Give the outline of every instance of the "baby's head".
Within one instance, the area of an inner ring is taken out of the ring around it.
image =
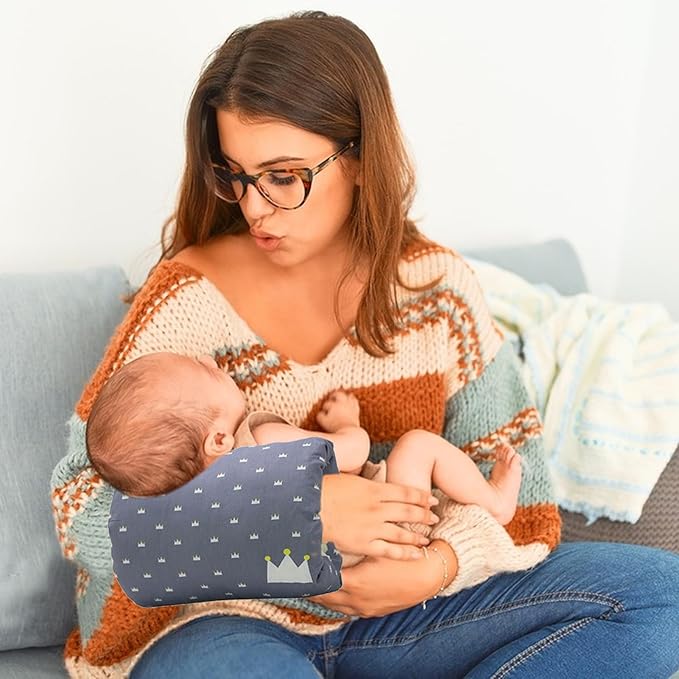
[[[212,463],[217,456],[231,451],[234,444],[233,434],[245,413],[245,400],[237,386],[228,374],[219,368],[211,356],[202,356],[197,359],[170,353],[155,353],[143,356],[119,368],[103,386],[92,408],[86,427],[86,442],[88,454],[93,466],[103,479],[122,492],[134,495],[158,495],[183,485]]]

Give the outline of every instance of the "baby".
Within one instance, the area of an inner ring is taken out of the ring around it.
[[[507,524],[514,515],[521,478],[521,457],[509,445],[499,447],[490,479],[486,480],[470,457],[440,436],[424,430],[410,430],[397,440],[385,465],[366,465],[370,446],[369,435],[360,425],[360,407],[356,397],[344,391],[332,392],[323,403],[316,419],[323,432],[304,430],[269,412],[257,411],[247,415],[244,396],[232,378],[208,355],[196,359],[173,353],[152,353],[136,359],[117,370],[103,387],[91,410],[86,429],[86,444],[90,461],[102,478],[120,491],[132,495],[160,495],[181,486],[209,466],[218,457],[240,447],[295,440],[314,435],[332,441],[339,471],[431,490],[431,481],[449,497],[462,504],[477,504],[488,510],[500,524]]]

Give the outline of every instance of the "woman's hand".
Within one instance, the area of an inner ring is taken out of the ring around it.
[[[441,559],[430,551],[429,558],[416,561],[400,561],[383,558],[366,558],[355,566],[341,570],[343,584],[339,591],[308,598],[310,600],[342,613],[362,617],[378,617],[402,610],[418,604],[435,595],[441,586],[444,571]],[[457,564],[454,553],[447,544],[436,541],[436,546],[448,561],[448,581],[453,580],[457,571]]]
[[[325,475],[322,483],[320,512],[323,529],[322,542],[332,541],[338,550],[375,557],[385,557],[391,559],[421,559],[422,553],[416,546],[426,545],[430,542],[426,537],[396,525],[397,522],[423,523],[429,525],[436,523],[439,518],[428,508],[439,502],[429,492],[421,489],[389,483],[380,483],[354,475],[340,474]]]

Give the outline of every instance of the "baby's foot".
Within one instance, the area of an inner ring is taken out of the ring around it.
[[[491,513],[502,526],[510,522],[515,513],[521,479],[521,457],[510,445],[504,445],[496,451],[496,461],[490,475],[489,483],[496,491],[497,499],[495,507],[490,508]]]

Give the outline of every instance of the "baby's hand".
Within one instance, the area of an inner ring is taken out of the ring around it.
[[[360,406],[357,398],[353,395],[339,390],[332,393],[322,404],[321,409],[317,415],[317,421],[324,431],[331,433],[335,432],[344,427],[349,426],[360,426]]]

